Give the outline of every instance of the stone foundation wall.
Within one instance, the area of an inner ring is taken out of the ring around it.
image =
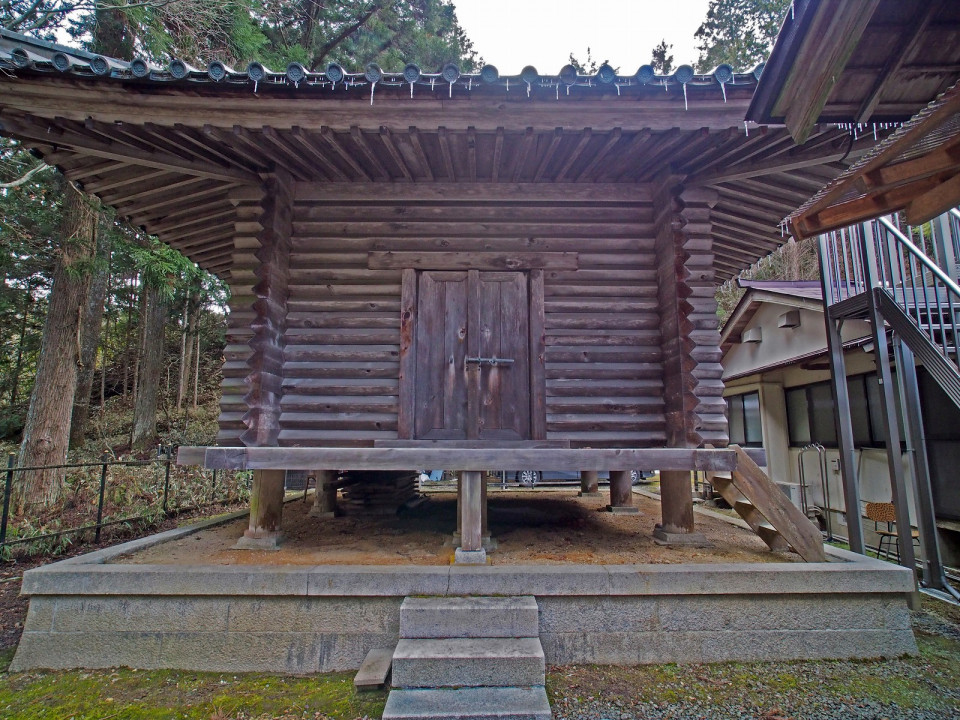
[[[196,525],[26,572],[22,591],[31,597],[24,633],[11,669],[101,667],[174,668],[202,671],[248,671],[304,673],[358,668],[369,648],[395,646],[399,633],[399,606],[407,595],[534,595],[539,607],[540,636],[549,664],[597,663],[602,664],[895,656],[916,651],[905,597],[912,589],[909,571],[883,562],[831,549],[828,563],[601,566],[586,565],[546,566],[166,566],[111,563],[117,556],[196,530]]]

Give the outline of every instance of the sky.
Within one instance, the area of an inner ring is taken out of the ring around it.
[[[664,38],[673,45],[674,67],[681,64],[695,65],[698,55],[693,34],[705,18],[710,0],[513,0],[451,0],[456,7],[459,22],[486,63],[496,66],[501,74],[518,74],[525,65],[533,65],[543,74],[556,74],[567,62],[571,51],[581,62],[585,61],[587,46],[591,48],[593,57],[598,63],[607,60],[623,74],[633,74],[640,66],[650,62],[651,50]]]

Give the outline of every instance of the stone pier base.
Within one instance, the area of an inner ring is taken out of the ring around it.
[[[24,632],[10,670],[129,667],[146,669],[175,668],[193,671],[311,673],[358,668],[369,649],[394,646],[399,638],[400,605],[406,596],[534,596],[539,609],[539,634],[548,665],[615,664],[889,657],[916,652],[906,597],[914,589],[909,571],[882,561],[828,548],[829,562],[690,565],[634,565],[256,566],[155,565],[114,562],[117,557],[215,525],[223,519],[175,530],[27,571],[21,591],[31,599]]]

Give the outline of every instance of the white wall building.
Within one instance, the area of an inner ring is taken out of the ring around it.
[[[746,292],[722,329],[721,342],[731,443],[766,448],[768,474],[799,504],[816,514],[823,527],[828,522],[834,536],[846,537],[846,514],[840,474],[820,282],[740,281]],[[879,398],[880,392],[868,322],[848,319],[842,330],[861,496],[863,502],[890,502],[892,498]],[[960,566],[960,484],[956,470],[960,465],[960,411],[922,369],[918,368],[922,404],[941,550],[946,564]],[[878,539],[872,522],[863,522],[866,543],[875,548]],[[903,454],[904,475],[910,480],[909,463]]]

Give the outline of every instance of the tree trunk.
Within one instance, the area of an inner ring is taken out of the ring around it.
[[[19,397],[19,386],[20,378],[23,366],[23,348],[28,325],[29,314],[31,302],[31,293],[24,293],[23,297],[22,318],[20,326],[17,347],[17,354],[11,384],[9,404],[11,408],[15,408]]]
[[[80,326],[89,286],[88,266],[94,255],[93,237],[96,215],[87,198],[64,179],[60,253],[55,265],[37,372],[18,460],[19,466],[33,466],[65,463],[70,431],[68,422],[77,384],[80,349]],[[49,505],[58,500],[65,471],[61,469],[24,472],[16,504],[22,510],[26,504]]]
[[[188,359],[189,355],[188,348],[192,348],[192,343],[188,341],[189,333],[189,326],[190,306],[189,297],[184,303],[181,339],[180,366],[179,380],[176,406],[178,413],[182,408],[184,399],[186,392],[187,380],[189,373],[189,368]]]
[[[101,210],[98,219],[95,260],[81,331],[81,346],[80,363],[76,393],[74,399],[70,431],[70,448],[76,448],[83,444],[88,422],[97,351],[101,336],[102,322],[109,275],[109,263],[110,245],[109,230],[110,216]]]
[[[195,410],[198,406],[198,391],[199,379],[200,357],[200,336],[199,331],[196,334],[195,360],[193,384],[193,398],[192,405]]]
[[[154,443],[156,436],[156,429],[158,390],[162,366],[164,343],[164,328],[167,318],[167,302],[160,289],[147,284],[142,288],[145,307],[143,334],[143,343],[140,355],[138,382],[134,412],[134,424],[131,444],[134,449],[145,449]]]

